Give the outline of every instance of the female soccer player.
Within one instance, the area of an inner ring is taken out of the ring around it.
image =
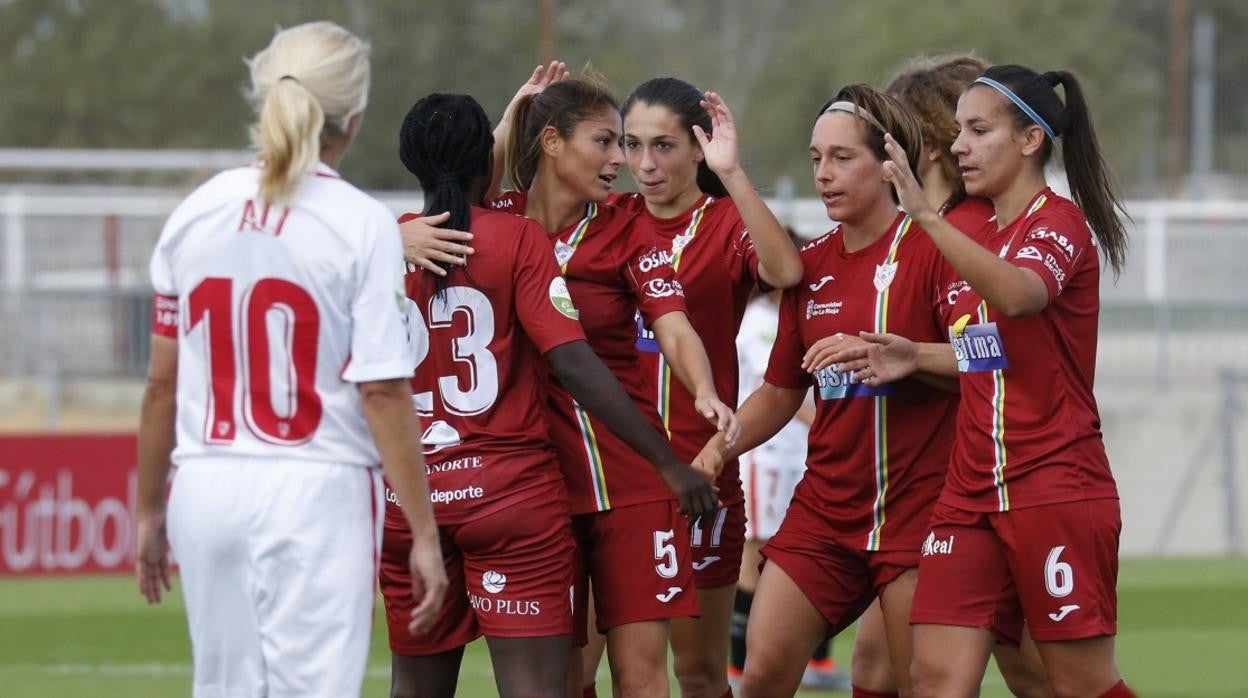
[[[641,213],[660,234],[662,260],[671,264],[684,291],[690,321],[707,347],[719,399],[735,407],[738,383],[735,339],[752,289],[760,287],[787,288],[801,280],[801,262],[795,246],[753,187],[740,163],[734,119],[723,99],[676,78],[660,76],[639,85],[624,102],[624,155],[641,192],[615,198],[615,205]],[[723,506],[709,526],[693,531],[694,571],[701,617],[674,619],[671,630],[676,672],[683,696],[718,698],[726,693],[727,648],[734,593],[744,540],[745,512],[736,460],[727,464],[716,483]],[[695,411],[693,397],[672,375],[649,326],[641,326],[638,345],[646,378],[657,391],[659,414],[679,456],[691,460],[716,430]]]
[[[779,327],[765,382],[741,407],[742,434],[735,446],[728,447],[718,435],[707,444],[694,465],[717,472],[721,462],[764,442],[789,422],[812,386],[816,393],[816,416],[811,432],[806,470],[779,530],[762,551],[766,559],[750,615],[743,696],[793,695],[815,645],[852,623],[878,595],[882,603],[890,652],[896,666],[909,666],[909,608],[926,520],[940,487],[952,434],[955,395],[916,379],[882,392],[830,367],[810,373],[812,362],[821,352],[859,341],[856,334],[864,328],[905,327],[938,341],[940,329],[934,295],[943,267],[939,253],[908,216],[899,213],[884,174],[884,132],[897,133],[916,161],[922,144],[917,125],[900,104],[865,85],[850,85],[818,111],[809,146],[816,186],[831,219],[842,222],[836,229],[802,247],[803,280],[782,297]]]
[[[961,132],[953,146],[968,194],[991,198],[997,218],[972,237],[941,219],[908,169],[912,157],[890,140],[888,174],[900,198],[963,280],[943,297],[952,345],[918,344],[891,335],[868,337],[879,344],[857,375],[870,385],[881,385],[914,369],[959,376],[962,396],[948,478],[923,549],[922,580],[914,601],[915,657],[912,672],[917,695],[956,695],[976,692],[995,633],[1016,639],[1024,620],[1036,643],[1055,695],[1131,696],[1115,665],[1117,549],[1121,525],[1116,487],[1104,450],[1093,391],[1099,295],[1099,248],[1116,272],[1123,266],[1128,242],[1081,87],[1068,71],[1037,73],[1023,66],[1005,65],[989,68],[960,98],[956,117]],[[1044,169],[1059,136],[1074,203],[1046,187]],[[1065,105],[1054,89],[1064,87]]]
[[[406,566],[417,602],[405,621],[413,632],[426,630],[437,614],[447,585],[420,452],[419,424],[410,406],[408,379],[415,365],[403,321],[401,251],[397,228],[387,208],[342,180],[334,170],[360,125],[369,87],[368,45],[339,26],[321,21],[277,32],[270,45],[250,60],[258,165],[222,172],[194,192],[171,214],[150,263],[156,307],[151,363],[141,416],[137,573],[140,591],[153,603],[169,588],[165,491],[171,460],[179,465],[168,504],[168,534],[181,568],[193,653],[195,694],[349,696],[360,692],[368,653],[382,507],[381,463],[397,496],[412,504],[405,512],[414,540]]]
[[[412,636],[403,621],[410,608],[405,595],[407,534],[398,501],[388,502],[381,580],[388,612],[393,658],[393,696],[453,696],[464,644],[484,632],[490,647],[498,690],[502,696],[562,696],[565,692],[572,617],[567,595],[572,580],[573,546],[566,489],[550,441],[544,411],[545,387],[531,367],[544,355],[561,383],[581,405],[662,470],[688,470],[585,342],[575,309],[543,231],[533,220],[477,207],[490,183],[492,138],[484,111],[470,96],[435,94],[416,102],[405,119],[400,134],[400,157],[425,191],[425,216],[450,212],[446,225],[471,231],[479,249],[467,266],[446,264],[446,277],[418,272],[408,275],[410,330],[431,341],[414,380],[417,407],[428,425],[424,441],[434,504],[452,585],[450,599],[431,634]],[[695,517],[713,511],[715,502],[708,488],[689,488],[701,497],[683,503]]]
[[[490,206],[535,218],[547,232],[590,344],[642,409],[654,415],[654,395],[639,369],[634,316],[638,313],[651,328],[674,372],[690,390],[699,414],[715,422],[731,441],[736,431],[735,417],[717,396],[705,350],[684,312],[684,293],[645,218],[605,204],[623,160],[619,107],[603,86],[589,79],[556,81],[539,94],[522,98],[516,105],[507,159],[510,180],[522,191],[503,194]],[[687,529],[676,515],[670,492],[647,463],[592,417],[559,385],[551,385],[551,430],[571,493],[575,530],[592,587],[598,627],[606,632],[612,676],[618,695],[663,695],[667,694],[666,655],[670,618],[697,614]],[[577,610],[586,603],[583,585],[578,585]]]
[[[924,146],[917,169],[929,202],[941,212],[944,218],[960,230],[972,234],[980,230],[993,214],[990,200],[966,196],[956,158],[950,150],[957,133],[955,114],[958,99],[967,86],[989,66],[981,59],[968,55],[942,56],[920,56],[910,60],[886,89],[886,93],[900,101],[916,119],[922,132]],[[888,657],[879,607],[875,602],[859,620],[855,637],[853,664],[855,691],[865,698],[896,695],[897,680]],[[1002,642],[994,645],[993,654],[1011,692],[1026,698],[1044,698],[1051,695],[1035,646],[1024,630],[1021,648]],[[847,355],[832,358],[839,362],[851,358]]]

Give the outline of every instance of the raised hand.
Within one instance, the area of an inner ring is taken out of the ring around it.
[[[716,92],[707,92],[701,105],[711,117],[712,133],[708,134],[699,126],[695,124],[692,128],[695,137],[701,146],[705,161],[710,169],[721,177],[731,174],[740,168],[738,141],[734,118],[723,99]]]
[[[519,88],[509,104],[508,110],[523,97],[532,94],[540,94],[549,85],[569,77],[569,72],[565,63],[556,60],[550,62],[549,66],[537,65],[530,78]]]
[[[912,172],[905,151],[890,134],[885,134],[885,149],[890,159],[883,164],[884,179],[892,184],[897,193],[901,208],[917,220],[927,214],[935,214],[933,207],[927,199],[921,186]]]

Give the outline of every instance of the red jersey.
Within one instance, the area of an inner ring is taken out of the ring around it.
[[[590,345],[623,386],[640,410],[659,428],[653,393],[640,368],[636,343],[635,317],[638,312],[648,323],[669,312],[685,310],[684,293],[669,264],[658,264],[657,236],[643,217],[611,206],[589,204],[582,220],[566,229],[547,234],[548,244],[554,248],[554,259],[563,273]],[[551,433],[569,489],[573,515],[671,498],[671,494],[651,465],[578,404],[557,380],[550,380],[550,411]],[[493,209],[524,215],[526,194],[509,191],[490,203]]]
[[[1118,496],[1104,449],[1093,391],[1099,308],[1099,258],[1085,218],[1075,204],[1046,188],[1035,197],[1022,216],[1000,230],[993,218],[973,237],[1014,265],[1037,272],[1048,288],[1049,302],[1042,312],[1026,318],[1009,318],[990,307],[964,280],[947,287],[941,304],[959,365],[961,390],[956,439],[942,501],[970,511],[1001,511],[1038,505]]]
[[[425,427],[422,438],[433,506],[439,525],[459,524],[487,515],[518,500],[536,497],[566,498],[566,492],[551,443],[545,413],[546,390],[543,373],[533,369],[543,363],[542,355],[561,344],[584,339],[569,293],[539,225],[527,219],[474,207],[470,210],[475,253],[466,267],[451,266],[442,295],[437,293],[434,276],[421,270],[407,274],[408,328],[412,334],[427,334],[427,348],[412,379],[413,401]],[[397,507],[387,507],[389,521],[406,526]],[[407,213],[400,222],[415,217]]]
[[[685,292],[689,318],[708,354],[716,391],[721,402],[735,409],[738,395],[738,366],[735,340],[752,290],[759,284],[757,254],[738,211],[731,199],[703,195],[692,207],[677,217],[663,220],[650,214],[641,195],[634,193],[614,198],[613,204],[648,217],[664,244],[658,249],[659,261],[671,264]],[[655,392],[659,415],[679,457],[691,461],[716,433],[716,427],[694,409],[694,396],[673,376],[650,327],[638,322],[638,347],[641,351],[641,365]],[[744,501],[736,459],[726,464],[717,482],[720,500],[726,505]]]
[[[900,213],[888,233],[864,249],[846,252],[840,228],[810,242],[800,250],[805,272],[801,284],[783,292],[776,340],[765,377],[768,383],[789,389],[816,389],[816,418],[811,427],[806,473],[793,494],[824,518],[827,535],[847,546],[868,551],[917,550],[928,530],[928,518],[942,486],[954,431],[956,396],[913,379],[873,388],[829,367],[811,375],[800,368],[803,354],[818,340],[838,332],[856,336],[859,331],[894,332],[920,342],[944,342],[937,292],[945,269],[940,254],[923,230]]]

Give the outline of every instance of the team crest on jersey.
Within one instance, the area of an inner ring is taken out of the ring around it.
[[[575,252],[574,247],[560,240],[556,242],[554,250],[555,257],[557,264],[561,267],[565,265],[571,258]]]
[[[873,280],[874,285],[878,292],[883,293],[892,283],[896,275],[899,262],[877,264]]]
[[[579,313],[575,307],[565,280],[562,276],[557,276],[550,282],[548,293],[551,302],[555,309],[563,315],[576,321],[579,317]]]
[[[680,253],[694,238],[694,235],[690,234],[683,234],[677,236],[673,239],[671,249],[673,255]]]

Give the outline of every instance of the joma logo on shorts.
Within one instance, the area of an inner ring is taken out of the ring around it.
[[[954,535],[950,534],[947,540],[943,540],[937,539],[934,532],[930,532],[923,544],[921,555],[925,557],[935,555],[951,555],[954,543]]]

